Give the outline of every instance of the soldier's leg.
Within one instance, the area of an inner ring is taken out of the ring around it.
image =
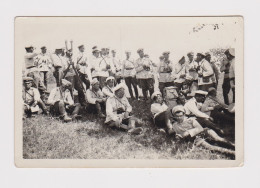
[[[75,102],[73,111],[71,115],[74,116],[79,114],[80,107],[81,107],[80,103],[76,103]]]
[[[215,146],[211,145],[204,140],[200,138],[198,139],[196,139],[195,144],[197,146],[201,146],[212,151],[216,151],[222,153],[228,154],[235,155],[235,151],[228,149],[217,146]]]
[[[147,78],[148,91],[149,89],[150,96],[151,98],[151,96],[154,92],[154,79],[153,78],[149,78],[148,80]]]
[[[48,114],[48,112],[46,106],[42,100],[40,99],[37,104],[39,105],[39,106],[42,110],[44,114]]]
[[[140,98],[139,97],[139,95],[137,85],[137,79],[134,77],[132,77],[131,80],[131,82],[133,86],[135,94],[136,99]]]
[[[223,88],[223,93],[224,103],[228,105],[229,103],[229,99],[228,95],[230,91],[231,86],[230,88],[230,82],[229,78],[225,78],[223,81],[222,90]]]
[[[98,115],[101,117],[105,117],[104,113],[103,115],[101,104],[98,102],[97,101],[95,105]]]
[[[217,127],[218,126],[209,120],[204,118],[196,117],[198,118],[196,118],[200,125],[204,128],[209,128],[217,132],[218,134],[223,135],[224,133],[224,131]]]
[[[235,103],[235,88],[232,88],[233,96],[233,103]]]
[[[125,82],[128,88],[131,98],[133,98],[133,93],[131,85],[131,77],[126,77],[125,80]]]
[[[163,97],[165,97],[164,94],[165,83],[161,82],[159,82],[159,89]]]
[[[224,138],[220,137],[214,130],[210,129],[205,129],[205,132],[207,136],[215,141],[224,143],[225,144],[229,147],[235,148],[234,147],[236,146],[231,142],[229,141]]]

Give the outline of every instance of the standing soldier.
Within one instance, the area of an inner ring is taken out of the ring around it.
[[[229,49],[225,52],[225,54],[230,64],[229,73],[230,85],[233,92],[233,103],[235,103],[235,49],[233,48]]]
[[[186,74],[188,74],[187,65],[186,67],[185,61],[185,57],[183,56],[179,61],[179,62],[174,65],[173,74],[174,82],[174,84],[177,88],[179,92],[181,90],[186,77]]]
[[[223,72],[224,72],[224,78],[222,86],[223,92],[224,103],[228,105],[229,105],[229,98],[228,94],[229,94],[231,88],[230,83],[229,75],[230,63],[227,58],[224,58],[221,63],[220,71]],[[226,50],[225,54],[227,52]]]
[[[209,88],[214,86],[213,80],[212,77],[214,76],[214,72],[210,63],[205,59],[205,55],[202,53],[197,53],[197,57],[196,60],[198,63],[199,64],[198,69],[198,83],[199,89],[204,91],[208,91]]]
[[[153,68],[153,64],[149,59],[144,57],[144,50],[141,48],[142,49],[138,49],[137,52],[139,54],[139,58],[136,61],[136,77],[138,81],[140,87],[141,87],[144,98],[145,101],[146,99],[148,103],[149,102],[147,99],[147,93],[149,89],[150,96],[153,94],[154,90],[154,81]],[[154,66],[156,66],[155,64]]]
[[[126,59],[123,61],[122,66],[122,75],[125,80],[125,82],[128,88],[130,95],[132,99],[134,98],[133,94],[132,87],[133,86],[135,94],[135,98],[138,99],[139,95],[138,92],[136,76],[135,65],[134,59],[130,58],[131,54],[131,52],[130,51],[126,51]]]
[[[89,90],[91,77],[90,67],[87,63],[87,57],[85,53],[84,54],[85,49],[84,45],[81,45],[77,48],[79,49],[79,53],[77,57],[77,68],[79,75],[80,78],[83,83],[85,84],[87,90],[88,88]]]
[[[54,69],[53,76],[55,77],[56,81],[57,87],[61,86],[61,80],[63,77],[63,64],[61,54],[62,56],[62,48],[56,48],[55,51],[55,53],[51,56],[53,64]]]
[[[194,54],[193,52],[189,52],[187,55],[188,57],[188,61],[186,62],[187,68],[189,73],[188,73],[191,78],[192,78],[192,82],[190,82],[191,84],[190,83],[190,88],[191,92],[193,92],[197,90],[198,88],[198,74],[197,70],[198,68],[198,64],[194,59]]]
[[[159,77],[159,88],[162,95],[164,98],[164,93],[163,91],[165,87],[174,86],[174,84],[173,79],[171,75],[172,75],[173,67],[173,63],[170,59],[169,61],[169,56],[170,52],[168,51],[164,52],[160,58],[160,65],[158,69]]]
[[[214,72],[214,76],[212,76],[212,79],[214,80],[212,80],[215,86],[215,89],[217,89],[218,82],[219,78],[219,71],[217,67],[218,66],[216,66],[214,61],[211,61],[211,56],[210,52],[206,52],[208,53],[205,53],[205,58],[211,65]]]
[[[99,58],[97,57],[93,63],[93,67],[94,71],[92,73],[92,78],[96,77],[98,80],[100,84],[100,86],[102,89],[105,85],[106,78],[109,77],[109,72],[111,72],[111,66],[109,62],[107,62],[106,55],[106,49],[104,48],[102,48],[100,54],[101,58]],[[95,53],[99,52],[95,50]]]
[[[45,53],[47,52],[47,48],[45,46],[41,47],[41,52],[36,58],[36,60],[39,72],[40,72],[41,79],[47,89],[47,79],[49,78],[47,78],[49,70],[52,68],[52,62],[50,57],[49,54]]]
[[[122,76],[122,65],[121,61],[117,58],[116,57],[116,50],[112,50],[111,53],[112,51],[112,57],[111,59],[112,63],[114,66],[116,82],[117,84],[121,82]]]
[[[38,54],[34,52],[34,47],[32,46],[27,46],[29,47],[25,47],[26,51],[25,60],[25,64],[26,70],[25,75],[29,77],[33,78],[34,83],[34,87],[36,87],[40,92],[40,94],[45,94],[43,93],[47,90],[46,89],[40,77],[39,71],[36,65],[36,57]]]

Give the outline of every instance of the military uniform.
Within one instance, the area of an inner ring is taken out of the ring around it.
[[[25,76],[27,76],[33,78],[33,86],[39,89],[40,93],[43,94],[46,90],[46,86],[45,88],[44,84],[41,79],[40,74],[35,61],[38,54],[36,53],[31,52],[27,52],[25,56],[25,68],[26,66]]]
[[[186,74],[187,76],[189,72],[186,64],[185,64],[185,60],[183,56],[179,62],[174,65],[173,71],[174,85],[178,88],[179,92],[182,88],[184,81],[185,83]],[[182,60],[184,63],[181,63]]]
[[[135,94],[135,97],[138,99],[139,96],[137,86],[136,72],[135,68],[135,64],[134,59],[130,58],[129,59],[125,59],[122,64],[122,76],[125,80],[125,82],[128,88],[131,98],[134,98],[133,92],[132,90],[132,86],[133,86]]]
[[[164,91],[164,89],[165,87],[174,86],[174,80],[172,76],[172,72],[174,68],[173,64],[171,60],[162,60],[160,63],[158,70],[159,76],[159,87],[160,91],[163,95]]]
[[[224,72],[224,78],[222,86],[223,92],[223,96],[225,104],[229,105],[229,98],[228,94],[229,94],[231,88],[230,84],[229,71],[230,67],[230,63],[227,59],[223,59],[222,63],[221,64],[220,71],[223,72]],[[234,97],[234,92],[233,95]]]
[[[41,99],[40,97],[40,93],[39,93],[38,89],[32,87],[28,88],[24,87],[22,92],[22,96],[24,104],[24,112],[27,116],[31,116],[32,114],[33,113],[37,113],[39,110],[39,106],[43,111],[43,113],[47,113],[47,110],[45,105]],[[33,82],[33,79],[30,77],[26,77],[23,79],[24,83],[29,83]]]
[[[73,116],[71,117],[74,118],[79,115],[78,114],[81,106],[79,103],[74,103],[74,102],[72,98],[71,93],[68,88],[64,90],[59,87],[56,87],[51,90],[47,103],[50,104],[50,109],[51,113],[55,116],[59,116],[63,118],[65,122],[66,121],[70,121],[73,120],[69,117],[68,117],[67,113],[69,113]],[[70,87],[71,85],[72,84],[68,81],[64,79],[61,80],[63,87]]]
[[[61,80],[63,77],[64,64],[61,56],[56,54],[54,54],[50,57],[52,58],[53,66],[55,70],[54,69],[53,76],[55,77],[56,81],[56,85],[59,87],[61,84]]]
[[[154,78],[153,67],[153,63],[148,58],[144,57],[140,58],[137,59],[135,64],[136,68],[135,67],[136,73],[136,77],[139,85],[142,90],[142,92],[145,100],[146,98],[147,100],[147,91],[149,90],[151,96],[154,91]],[[143,51],[143,49],[139,49],[137,52]]]
[[[52,61],[49,55],[45,53],[40,53],[40,54],[36,56],[36,62],[38,69],[38,70],[40,73],[40,75],[41,79],[47,89],[47,77],[48,73],[52,66]]]
[[[214,82],[215,78],[214,72],[210,63],[204,58],[199,62],[199,68],[198,72],[199,76],[198,79],[198,83],[199,89],[204,91],[208,91],[209,88],[214,86]]]

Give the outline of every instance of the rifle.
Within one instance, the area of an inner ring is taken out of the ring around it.
[[[73,69],[77,78],[79,81],[80,86],[85,96],[86,99],[86,91],[83,85],[82,80],[81,80],[77,71],[72,60],[72,54],[73,56],[72,52],[73,46],[73,41],[70,41],[71,45],[71,49],[69,51],[67,45],[67,41],[65,41],[65,45],[66,49],[67,50],[66,55],[68,58],[70,63],[69,64],[67,68],[64,72],[63,78],[65,78],[66,75],[70,68],[71,65]]]

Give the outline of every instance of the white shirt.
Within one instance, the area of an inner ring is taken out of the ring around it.
[[[153,78],[154,75],[153,74],[152,69],[153,71],[152,63],[148,58],[142,57],[144,58],[139,58],[137,59],[135,64],[136,68],[136,78],[139,79],[144,79]],[[144,65],[150,68],[150,70],[145,70],[143,67]]]
[[[168,107],[165,103],[159,104],[161,103],[153,103],[151,106],[151,111],[154,117],[154,118],[159,114],[167,110],[168,108]]]
[[[187,61],[186,63],[187,69],[189,73],[188,73],[194,80],[198,80],[198,75],[197,71],[198,63],[194,60],[191,61],[193,62]]]
[[[52,64],[52,61],[49,55],[45,53],[45,54],[40,53],[37,57],[36,55],[36,63],[38,67],[39,72],[40,71],[44,71],[48,72],[51,67],[52,67],[51,62]]]
[[[79,54],[77,56],[76,61],[76,65],[80,73],[90,75],[90,69],[87,63],[87,57],[85,53],[81,52],[79,52]]]
[[[108,97],[113,97],[114,95],[113,88],[108,87],[110,86],[107,86],[103,87],[102,91],[105,96]]]
[[[25,60],[25,65],[26,69],[31,68],[36,66],[35,63],[35,59],[37,55],[37,53],[26,53],[25,58],[24,56]]]
[[[173,64],[171,60],[168,60],[168,62],[162,61],[161,60],[160,65],[158,69],[159,77],[159,82],[172,82],[174,80],[172,76],[172,71],[173,73],[174,68]],[[164,69],[166,68],[172,70],[169,72],[165,72]]]
[[[135,68],[135,64],[134,59],[131,58],[123,60],[122,67],[122,76],[125,77],[134,77],[136,74]]]
[[[55,102],[62,100],[66,103],[70,104],[68,105],[73,105],[74,103],[74,102],[71,95],[70,91],[67,88],[66,90],[62,92],[59,87],[56,87],[52,89],[48,98],[48,99],[47,103],[54,106]]]
[[[195,98],[194,97],[192,98],[189,100],[188,100],[184,106],[186,113],[186,115],[195,115],[196,117],[209,118],[209,116],[208,115],[204,113],[199,110],[198,104]]]
[[[51,55],[51,57],[53,64],[54,67],[62,67],[60,68],[64,67],[63,64],[62,60],[60,56],[56,54],[52,54],[54,55]]]
[[[93,88],[89,89],[86,91],[87,102],[91,104],[96,104],[96,100],[99,99],[104,99],[104,97],[103,93],[100,89],[96,92],[91,89]]]
[[[202,77],[207,77],[211,75],[214,76],[214,72],[212,67],[210,63],[205,59],[203,59],[203,60],[199,62],[200,69],[199,69],[198,73],[201,74],[203,75],[201,76],[204,76],[198,78],[198,85],[212,84],[213,82],[211,78],[210,77],[209,82],[203,82],[203,79],[204,78]]]
[[[92,77],[96,77],[99,76],[104,77],[108,77],[109,75],[109,73],[107,69],[107,65],[111,65],[110,64],[106,58],[102,58],[101,57],[97,58],[93,58],[92,67],[95,70],[92,73]]]
[[[124,117],[125,113],[117,114],[117,110],[120,108],[121,108],[125,111],[130,113],[132,111],[132,107],[129,103],[126,97],[125,96],[121,99],[120,99],[115,96],[107,99],[106,106],[106,123],[112,120],[113,121],[118,121],[116,120],[122,121]]]

